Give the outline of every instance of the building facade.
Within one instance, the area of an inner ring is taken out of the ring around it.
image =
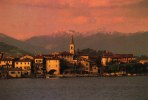
[[[14,61],[14,68],[18,68],[22,69],[22,75],[26,76],[30,76],[31,74],[32,63],[31,60],[16,60],[18,61]]]
[[[13,59],[7,58],[4,58],[0,59],[0,67],[7,68],[12,68],[13,66]]]
[[[35,56],[34,59],[34,65],[33,69],[34,67],[34,72],[38,77],[43,75],[44,73],[44,57],[42,56]]]
[[[107,64],[111,62],[114,63],[129,63],[136,60],[136,58],[132,55],[134,54],[110,54],[108,55],[103,55],[101,60],[102,66],[106,66]]]
[[[58,59],[46,59],[46,71],[48,74],[55,75],[59,75],[60,73],[60,60]]]

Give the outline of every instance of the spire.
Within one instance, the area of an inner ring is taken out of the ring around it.
[[[73,35],[72,35],[71,39],[71,43],[69,44],[74,44]]]
[[[70,45],[69,44],[70,48],[70,53],[74,55],[75,51],[75,47],[73,37],[73,36],[72,34]]]

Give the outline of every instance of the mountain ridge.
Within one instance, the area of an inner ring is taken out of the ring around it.
[[[4,55],[14,56],[18,56],[27,54],[31,54],[18,48],[14,46],[6,44],[7,43],[0,42],[0,52],[6,54]]]
[[[6,35],[2,33],[0,33],[0,42],[6,43],[8,45],[16,47],[20,49],[21,50],[28,52],[32,54],[34,54],[36,50],[39,50],[43,52],[46,52],[46,50],[39,47],[34,46],[24,41],[18,40],[12,37]]]
[[[54,37],[46,35],[46,36],[33,37],[25,41],[33,45],[40,46],[43,44],[42,47],[43,48],[49,49],[51,51],[61,51],[68,50],[69,48],[69,44],[71,35],[74,35],[75,42],[77,50],[78,48],[80,49],[91,48],[97,50],[99,49],[104,50],[109,50],[118,53],[133,53],[137,55],[144,54],[148,55],[148,45],[147,47],[148,41],[148,34],[147,30],[146,32],[136,32],[135,34],[133,33],[129,35],[120,34],[119,32],[111,33],[113,34],[105,33],[98,32],[94,34],[88,36],[76,35],[72,34],[66,35],[62,35],[55,37],[54,35]]]
[[[136,55],[141,55],[143,54],[148,55],[148,31],[144,32],[136,32],[135,34],[133,33],[129,35],[125,34],[120,34],[120,32],[116,32],[112,33],[106,32],[105,33],[101,32],[95,32],[90,35],[91,34],[84,36],[82,33],[70,30],[71,34],[67,33],[70,31],[66,31],[60,32],[60,35],[55,35],[59,33],[57,33],[54,35],[45,35],[32,37],[26,40],[22,41],[18,40],[1,33],[0,36],[0,42],[6,43],[6,44],[17,47],[22,50],[23,50],[32,54],[46,54],[51,52],[60,51],[68,51],[69,49],[69,45],[72,34],[74,37],[75,44],[76,46],[76,50],[79,49],[83,49],[90,48],[96,50],[107,50],[111,51],[115,53],[132,53]]]

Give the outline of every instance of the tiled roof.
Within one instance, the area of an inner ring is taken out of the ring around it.
[[[70,53],[65,51],[66,52],[61,52],[59,55],[65,56],[74,55]]]
[[[4,58],[0,59],[0,61],[12,61],[14,59],[8,58]]]
[[[59,58],[55,57],[51,58],[46,58],[46,60],[61,60]]]
[[[103,55],[103,57],[110,58],[133,58],[133,54],[105,54],[107,55]]]
[[[17,60],[13,62],[30,62],[32,61],[28,59],[24,59],[22,60]]]
[[[42,55],[37,55],[39,56],[34,56],[34,59],[40,58],[44,58],[44,56]]]

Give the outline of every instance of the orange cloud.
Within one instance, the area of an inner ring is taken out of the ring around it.
[[[126,32],[130,32],[142,30],[146,30],[148,26],[148,22],[147,18],[148,18],[147,10],[148,10],[147,6],[142,6],[144,4],[148,4],[144,2],[141,5],[141,6],[137,5],[141,3],[138,3],[144,0],[1,0],[0,5],[0,20],[1,24],[0,27],[0,31],[4,33],[8,33],[12,35],[13,37],[16,33],[17,34],[18,38],[23,38],[25,34],[27,36],[31,36],[27,34],[31,33],[32,36],[35,35],[49,34],[55,31],[60,30],[68,30],[72,29],[78,31],[82,31],[93,30],[99,28],[105,27],[107,29],[121,31]],[[132,5],[136,5],[136,9],[135,6],[129,7]],[[24,34],[22,36],[22,33],[26,33]]]
[[[66,25],[71,25],[69,24],[74,25],[81,25],[88,24],[89,20],[87,17],[83,16],[76,16],[78,17],[73,17],[69,18],[71,17],[67,18],[69,17],[61,19],[60,18],[60,22]]]
[[[10,0],[8,1],[7,2],[15,4],[21,4],[35,6],[40,6],[44,7],[45,6],[59,8],[64,7],[62,8],[67,7],[74,8],[89,7],[87,8],[92,7],[105,7],[120,6],[132,4],[138,3],[144,0]]]

